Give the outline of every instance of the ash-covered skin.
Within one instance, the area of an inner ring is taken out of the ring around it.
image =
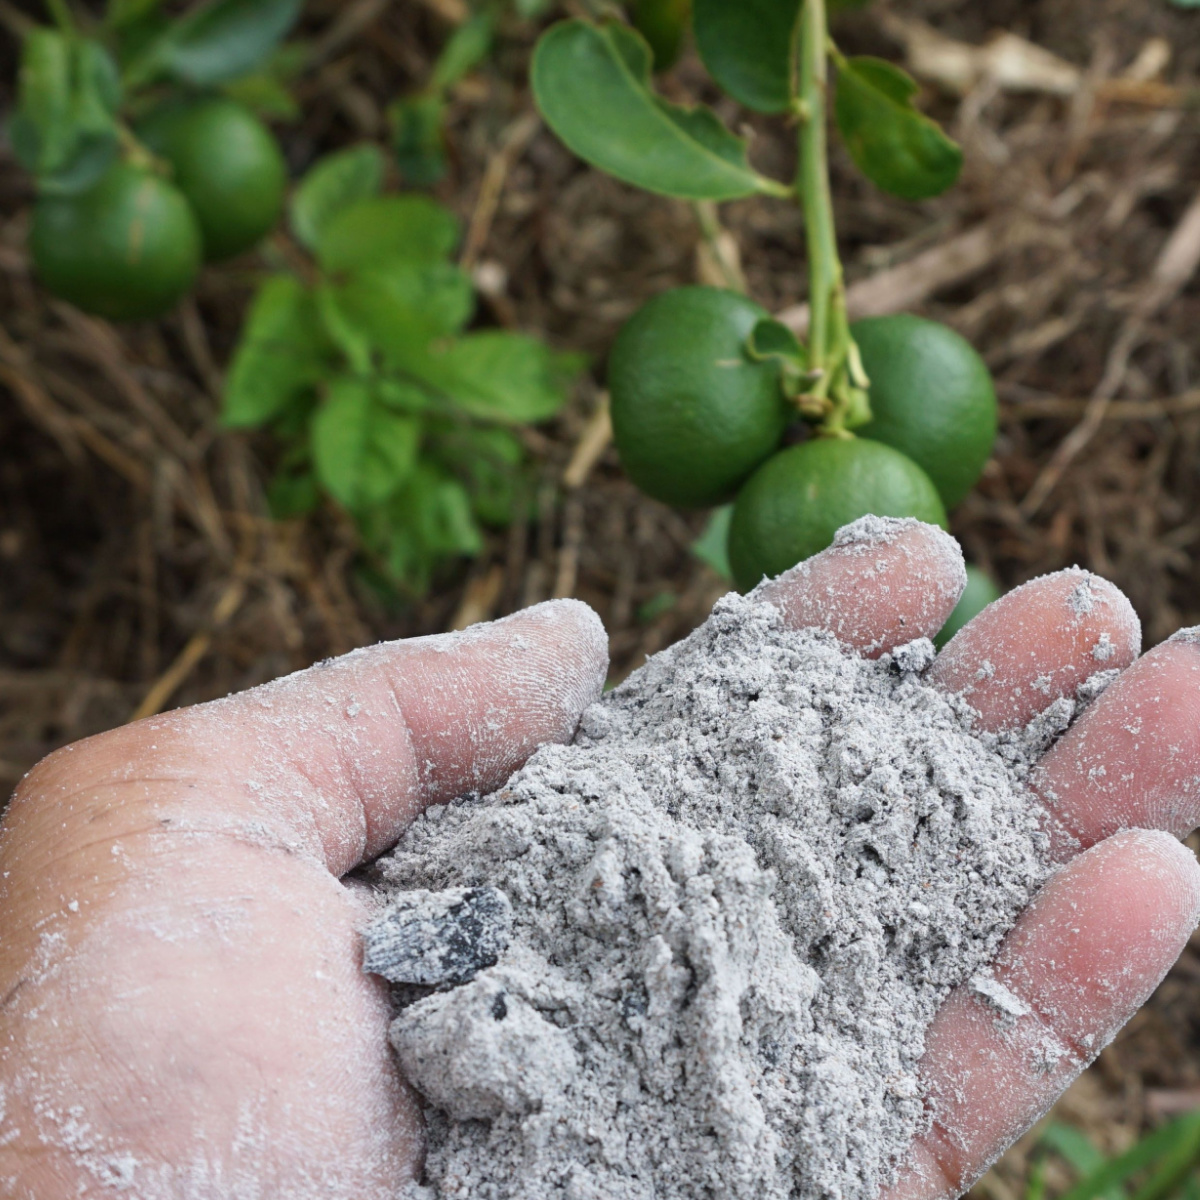
[[[848,653],[827,633],[787,630],[778,610],[756,597],[728,596],[694,635],[658,656],[586,713],[575,745],[543,748],[499,793],[427,810],[380,868],[391,890],[496,887],[512,901],[513,925],[508,951],[464,987],[433,992],[402,1009],[391,1035],[407,1075],[429,1101],[425,1181],[410,1196],[482,1200],[696,1200],[718,1196],[739,1200],[872,1200],[927,1117],[916,1072],[927,1024],[952,986],[972,978],[987,993],[986,963],[1049,870],[1047,841],[1022,783],[1032,762],[1075,714],[1073,702],[1057,702],[1026,731],[1001,737],[971,734],[968,706],[923,685],[916,673],[933,655],[924,639],[873,662]]]

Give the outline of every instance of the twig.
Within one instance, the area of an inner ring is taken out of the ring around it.
[[[603,393],[596,408],[587,421],[562,476],[562,486],[569,491],[576,490],[582,486],[610,443],[612,436],[611,415],[608,394]]]
[[[466,270],[470,270],[486,244],[508,173],[541,127],[541,120],[537,112],[527,112],[512,123],[505,132],[500,148],[494,153],[489,161],[482,180],[479,194],[464,243],[459,265]]]
[[[744,294],[749,290],[742,266],[738,243],[732,234],[721,225],[716,204],[710,201],[698,201],[693,205],[701,235],[696,254],[697,277],[701,283],[726,288]]]
[[[151,687],[133,713],[129,720],[136,721],[159,713],[207,653],[211,646],[214,634],[227,624],[245,599],[246,587],[243,578],[235,577],[226,586],[213,609],[207,628],[195,634],[168,668]]]
[[[493,565],[484,575],[475,577],[468,582],[461,601],[449,626],[453,632],[490,619],[499,600],[505,581],[505,569],[499,565]]]
[[[1200,263],[1200,197],[1199,193],[1193,200],[1160,252],[1154,268],[1133,310],[1126,319],[1108,355],[1103,375],[1090,398],[1082,419],[1059,445],[1049,463],[1044,467],[1020,505],[1020,513],[1027,520],[1037,513],[1079,453],[1088,445],[1103,422],[1114,397],[1124,381],[1131,356],[1141,344],[1148,320],[1179,293]]]
[[[200,317],[194,297],[190,295],[180,305],[178,313],[185,346],[194,366],[213,402],[219,403],[223,388],[221,374],[214,360],[204,324]]]
[[[563,532],[553,592],[553,598],[565,598],[574,596],[577,584],[580,554],[584,537],[584,506],[582,497],[578,491],[568,494],[563,507]]]
[[[981,271],[1002,254],[1038,240],[1041,234],[1032,223],[987,222],[954,237],[901,263],[856,282],[846,289],[846,304],[852,318],[889,314],[915,307],[942,289],[956,285]],[[799,304],[777,313],[777,319],[801,336],[808,329],[808,304]]]
[[[1152,420],[1200,411],[1200,389],[1192,389],[1176,396],[1146,401],[1113,401],[1108,405],[1103,419],[1109,421]],[[1090,403],[1088,399],[1045,396],[1010,401],[1004,406],[1006,415],[1029,420],[1069,417],[1081,417],[1087,410]]]
[[[358,2],[345,6],[313,45],[308,58],[308,66],[314,66],[322,64],[355,39],[387,10],[392,0],[356,0]]]

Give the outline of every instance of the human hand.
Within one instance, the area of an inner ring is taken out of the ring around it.
[[[125,1185],[138,1198],[392,1197],[419,1157],[419,1118],[386,1050],[388,1007],[378,984],[361,973],[355,931],[363,916],[360,900],[336,878],[391,843],[420,806],[501,782],[539,742],[568,738],[583,707],[598,694],[605,666],[602,630],[581,605],[555,603],[461,637],[376,647],[246,694],[121,729],[52,755],[21,785],[0,837],[0,1180],[14,1197],[54,1198]],[[1128,824],[1181,832],[1200,818],[1200,795],[1189,789],[1200,758],[1194,715],[1200,693],[1200,646],[1179,639],[1141,659],[1045,758],[1036,786],[1057,795],[1057,819],[1086,846],[1046,887],[1003,946],[996,973],[1032,1010],[1005,1036],[965,990],[952,996],[930,1030],[924,1068],[936,1119],[888,1200],[925,1200],[960,1190],[1040,1112],[1151,991],[1183,945],[1200,911],[1200,868],[1165,834],[1115,833]],[[1020,588],[962,632],[931,671],[933,683],[968,693],[989,728],[1021,723],[1097,669],[1093,649],[1106,634],[1114,653],[1099,666],[1128,666],[1138,654],[1138,623],[1122,596],[1103,581],[1066,572]],[[954,605],[962,571],[956,546],[931,527],[910,527],[888,545],[855,544],[828,551],[765,589],[795,625],[828,627],[849,645],[872,655],[936,630]],[[1064,1046],[1051,1070],[1032,1068],[1033,1046],[1044,1060],[1048,1032]],[[1074,843],[1059,830],[1064,860]]]

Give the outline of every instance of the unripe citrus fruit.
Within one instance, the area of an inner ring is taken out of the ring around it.
[[[684,287],[662,293],[645,304],[624,326],[614,344],[608,367],[614,437],[625,470],[634,483],[652,497],[680,506],[710,506],[731,499],[742,481],[777,448],[792,414],[783,397],[778,369],[772,362],[752,362],[743,352],[744,343],[757,322],[770,314],[738,293],[705,287]]]
[[[200,265],[201,237],[194,215],[180,191],[159,176],[140,167],[119,163],[110,168],[94,186],[79,194],[41,197],[35,207],[29,245],[38,274],[50,291],[88,311],[115,320],[152,317],[167,311],[193,285]]]
[[[252,247],[276,225],[282,211],[287,180],[286,165],[275,137],[251,112],[238,103],[220,96],[167,104],[151,113],[138,127],[138,134],[149,148],[171,162],[175,182],[194,209],[203,234],[205,257],[210,260],[225,259]]]
[[[973,565],[966,565],[967,584],[956,606],[947,621],[934,640],[939,649],[947,644],[955,634],[1001,595],[1001,591],[989,576],[981,569]]]
[[[937,487],[948,510],[959,504],[977,480],[991,453],[997,430],[997,404],[992,378],[983,360],[963,337],[945,325],[906,314],[861,319],[850,328],[870,380],[871,422],[855,430],[858,434],[887,444],[903,452],[924,469]]]
[[[818,438],[790,447],[773,456],[752,475],[735,501],[729,535],[729,555],[735,581],[744,592],[758,584],[763,577],[772,577],[829,546],[839,528],[867,514],[914,518],[945,527],[946,514],[938,493],[928,476],[911,459],[884,444],[861,438],[848,439]]]

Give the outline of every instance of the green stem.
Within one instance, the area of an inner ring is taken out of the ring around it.
[[[827,167],[826,104],[827,78],[825,0],[805,0],[801,16],[799,44],[799,100],[803,116],[799,136],[800,157],[797,182],[804,213],[809,264],[810,320],[809,327],[810,361],[814,368],[825,369],[828,363],[830,307],[835,286],[841,275]]]
[[[797,109],[801,116],[797,184],[804,215],[809,269],[809,366],[817,375],[812,394],[832,400],[832,409],[820,428],[824,434],[847,437],[846,419],[853,404],[852,382],[845,377],[845,366],[853,351],[845,302],[843,268],[839,257],[828,168],[827,123],[828,65],[829,41],[825,0],[805,0],[800,18]],[[857,406],[862,407],[861,394]]]

